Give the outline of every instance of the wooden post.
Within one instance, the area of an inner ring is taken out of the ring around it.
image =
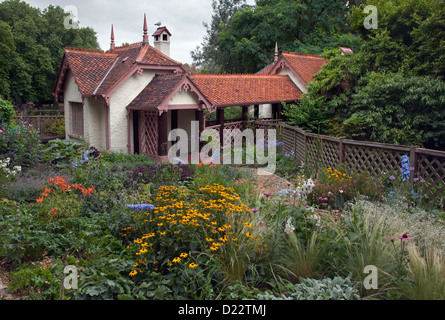
[[[224,108],[221,108],[217,109],[217,121],[220,126],[220,146],[222,147],[224,144],[224,125],[225,121],[224,114],[225,109]]]
[[[254,105],[254,119],[256,122],[259,118],[259,105]]]
[[[248,120],[248,106],[243,106],[242,109],[242,120],[245,122],[249,121]]]
[[[339,162],[342,164],[346,163],[345,162],[345,153],[344,142],[343,140],[347,138],[345,137],[340,137],[339,140]]]
[[[158,118],[158,155],[160,156],[164,156],[168,154],[167,148],[168,138],[168,134],[167,130],[168,124],[168,116],[167,118],[168,113],[167,112],[163,112]]]
[[[410,157],[409,155],[410,167],[414,167],[414,171],[413,169],[412,172],[410,168],[410,183],[412,184],[414,181],[414,174],[418,172],[418,158],[416,153],[416,149],[420,146],[410,146]]]

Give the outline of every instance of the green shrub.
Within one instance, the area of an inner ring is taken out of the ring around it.
[[[44,146],[42,147],[41,151],[43,159],[48,162],[55,165],[70,165],[76,158],[80,158],[83,145],[82,143],[74,141],[56,139],[50,141]]]
[[[259,294],[255,297],[260,300],[359,300],[360,298],[359,292],[356,285],[352,282],[350,277],[345,278],[339,277],[333,278],[335,279],[327,278],[321,280],[313,279],[305,279],[301,278],[299,284],[289,284],[286,286],[288,290],[286,293],[280,296],[275,296],[272,292],[268,291],[262,294]]]
[[[8,101],[4,100],[0,97],[0,129],[4,129],[8,128],[12,121],[15,114],[14,108],[12,104]]]
[[[4,155],[6,157],[11,159],[11,166],[20,166],[24,168],[30,167],[40,160],[39,147],[40,149],[40,140],[38,130],[31,125],[23,121],[21,124],[3,131],[0,135],[0,155]]]

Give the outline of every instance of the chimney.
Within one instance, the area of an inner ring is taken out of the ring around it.
[[[168,56],[170,56],[170,37],[172,36],[168,29],[164,26],[165,27],[159,27],[153,35],[154,39],[154,48],[160,51],[164,54]]]
[[[146,14],[144,14],[144,18],[143,35],[143,44],[147,44],[149,43],[148,32],[147,22],[146,18]]]

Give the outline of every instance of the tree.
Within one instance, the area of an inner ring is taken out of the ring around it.
[[[378,7],[378,30],[365,30],[363,23],[365,15],[362,7],[353,7],[350,16],[352,28],[361,34],[361,45],[354,55],[330,55],[330,60],[308,86],[308,93],[301,99],[300,104],[286,107],[286,112],[291,122],[314,132],[318,129],[325,134],[400,144],[418,144],[430,148],[445,149],[445,120],[444,71],[445,51],[444,47],[445,13],[445,3],[440,0],[398,0],[390,1],[378,0],[373,3]]]
[[[318,0],[257,0],[256,6],[247,6],[235,11],[228,21],[217,28],[212,29],[214,41],[205,43],[204,49],[211,51],[216,60],[207,59],[205,55],[199,56],[201,65],[207,66],[211,62],[222,71],[232,73],[244,72],[251,73],[258,71],[273,61],[275,43],[278,42],[280,50],[308,53],[321,53],[327,48],[334,48],[340,46],[346,46],[358,49],[358,38],[347,32],[348,27],[344,25],[348,9],[346,5],[347,1],[335,0],[330,1]]]
[[[223,71],[220,68],[220,54],[217,49],[217,45],[220,34],[231,18],[235,13],[247,7],[246,0],[213,0],[212,5],[213,13],[210,25],[205,22],[203,23],[207,33],[203,40],[202,44],[193,51],[192,50],[191,55],[196,65],[204,67],[205,70],[209,72]]]
[[[6,97],[9,96],[10,91],[9,78],[9,73],[12,67],[12,61],[15,51],[15,47],[11,30],[10,26],[6,23],[0,20],[0,96]]]
[[[15,104],[33,101],[44,102],[53,100],[52,91],[65,47],[72,46],[93,49],[99,49],[95,32],[90,28],[72,29],[68,30],[64,28],[63,23],[67,15],[61,7],[48,6],[43,12],[22,1],[16,0],[7,0],[0,3],[0,49],[2,54],[0,60],[0,94]]]

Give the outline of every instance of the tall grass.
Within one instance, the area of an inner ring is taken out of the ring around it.
[[[413,300],[445,300],[445,257],[435,247],[429,247],[424,250],[423,255],[417,246],[413,245],[408,247],[408,253],[410,260],[408,266],[408,274],[406,280],[400,282],[400,287],[406,298]]]
[[[283,271],[286,277],[293,282],[298,282],[302,278],[311,278],[319,276],[320,272],[321,262],[323,255],[323,251],[318,240],[318,233],[314,232],[306,244],[293,233],[287,234],[286,241],[282,249],[282,253],[278,258],[277,264]]]

